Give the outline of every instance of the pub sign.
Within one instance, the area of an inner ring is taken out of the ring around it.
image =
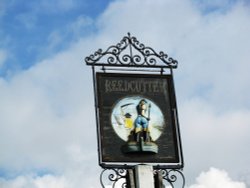
[[[144,163],[153,165],[154,167],[179,168],[183,168],[183,163],[180,138],[174,86],[172,74],[139,74],[109,73],[95,72],[97,107],[97,120],[99,155],[99,161],[101,166],[106,167],[112,167],[131,166]]]

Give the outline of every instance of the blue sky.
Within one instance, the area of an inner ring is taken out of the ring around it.
[[[29,2],[24,0],[22,1],[7,1],[1,3],[1,18],[0,22],[1,26],[1,30],[0,34],[1,40],[1,48],[5,49],[9,55],[7,62],[1,68],[0,74],[4,76],[16,69],[27,69],[35,63],[45,57],[63,49],[67,48],[70,43],[82,36],[96,32],[94,21],[104,10],[108,5],[110,1],[103,1],[99,0],[93,1],[52,1],[54,2],[46,1],[39,1]],[[70,25],[77,20],[86,21],[86,25],[83,25],[80,32],[76,34],[74,31],[69,29]],[[54,45],[48,50],[46,50],[53,37],[53,33],[55,36],[56,34],[60,35]]]
[[[14,1],[1,2],[1,18],[0,22],[1,30],[0,34],[1,40],[1,46],[5,51],[8,54],[5,61],[8,62],[1,66],[0,75],[3,76],[7,76],[20,69],[27,69],[35,63],[44,58],[68,47],[69,45],[80,37],[92,34],[98,31],[98,29],[95,24],[95,21],[105,9],[111,1],[104,1],[100,0],[92,1],[82,1],[76,0],[56,1],[50,2],[46,0],[42,1],[27,2],[26,0],[18,1]],[[237,1],[233,0],[221,1],[206,1],[201,0],[193,2],[203,14],[210,14],[211,12],[226,11],[232,7]],[[70,29],[71,25],[76,20],[86,23],[80,26],[77,36],[74,30]]]
[[[73,0],[39,1],[0,1],[0,154],[0,187],[7,188],[51,188],[100,187],[99,176],[101,170],[98,164],[94,110],[94,105],[91,69],[84,64],[84,58],[100,48],[105,49],[112,44],[116,44],[129,32],[141,42],[157,51],[163,51],[179,61],[179,66],[175,73],[175,81],[185,164],[184,173],[189,188],[215,188],[219,187],[246,188],[250,186],[250,169],[247,165],[250,157],[249,147],[250,115],[249,81],[250,17],[250,9],[248,1],[240,0],[215,0],[211,1],[199,0],[145,0],[87,1]],[[86,170],[90,174],[86,178]]]

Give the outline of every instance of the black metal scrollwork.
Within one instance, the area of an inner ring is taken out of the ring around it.
[[[130,186],[127,185],[128,177],[128,169],[117,169],[111,168],[113,169],[103,169],[103,170],[100,175],[100,181],[103,188],[108,185],[111,185],[112,188],[120,187],[125,188]],[[185,178],[181,170],[177,169],[156,169],[158,170],[154,170],[154,174],[158,174],[157,173],[161,175],[163,182],[162,182],[166,187],[165,183],[169,185],[171,188],[178,187],[184,188],[185,186]],[[177,181],[178,180],[179,180],[181,181]]]
[[[163,52],[156,53],[151,47],[147,47],[143,44],[139,42],[136,37],[131,36],[129,32],[127,36],[123,37],[123,39],[116,45],[109,46],[105,52],[101,49],[98,50],[93,54],[85,58],[86,65],[97,66],[114,66],[137,67],[172,68],[177,68],[178,61],[173,59]]]
[[[156,173],[161,173],[162,177],[162,179],[166,181],[172,188],[176,187],[174,186],[177,182],[177,180],[178,178],[176,177],[180,176],[182,180],[183,181],[179,182],[178,181],[179,185],[178,187],[180,187],[184,188],[185,184],[185,178],[181,170],[177,169],[159,169],[161,170],[157,170],[153,171]]]
[[[126,188],[127,187],[126,180],[127,170],[125,169],[103,169],[103,170],[100,175],[100,181],[103,188],[105,188],[105,185],[103,184],[111,184],[112,186],[112,188],[118,187]],[[109,182],[106,181],[108,180]],[[105,179],[107,180],[104,180]]]

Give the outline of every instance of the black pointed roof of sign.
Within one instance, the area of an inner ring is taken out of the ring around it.
[[[150,47],[148,47],[138,41],[136,37],[132,36],[128,32],[128,36],[124,36],[122,40],[116,45],[113,45],[109,47],[104,51],[101,49],[98,50],[93,54],[85,58],[86,64],[92,66],[110,66],[117,67],[115,66],[122,67],[138,67],[161,68],[177,68],[178,61],[173,59],[163,52],[156,53],[155,50]]]

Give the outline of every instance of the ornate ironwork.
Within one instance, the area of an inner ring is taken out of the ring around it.
[[[123,169],[125,168],[120,169],[116,168],[117,169],[111,168],[113,169],[103,169],[103,170],[100,175],[100,181],[103,188],[105,188],[105,186],[109,185],[113,188],[119,187],[124,188],[130,187],[127,185],[128,177],[128,169]],[[171,188],[178,187],[184,188],[185,186],[185,178],[181,170],[179,169],[156,169],[155,171],[154,169],[154,174],[156,174],[158,173],[161,177],[163,181],[162,184],[166,185],[165,186],[165,187],[170,186]],[[181,179],[181,181],[177,181],[178,179],[179,176]],[[163,186],[158,186],[161,187]]]
[[[178,61],[169,56],[163,52],[156,53],[151,47],[147,47],[143,44],[139,42],[135,37],[131,36],[129,32],[127,36],[123,37],[123,39],[116,45],[110,46],[107,50],[103,51],[102,49],[97,50],[95,53],[85,58],[86,65],[97,66],[109,66],[130,67],[139,67],[162,68],[177,68]]]
[[[138,41],[136,37],[132,36],[128,32],[128,35],[123,37],[123,38],[117,45],[112,45],[105,50],[100,49],[85,58],[86,65],[92,66],[93,80],[95,97],[96,111],[96,122],[99,122],[98,115],[98,108],[97,110],[98,102],[96,92],[97,92],[96,79],[95,75],[97,71],[94,66],[100,66],[98,70],[100,69],[105,72],[105,70],[114,71],[135,71],[150,72],[161,72],[162,75],[166,68],[170,71],[171,76],[173,71],[172,69],[177,68],[178,64],[178,61],[169,56],[161,50],[158,54],[152,47],[148,47]],[[104,168],[100,175],[100,183],[103,188],[108,185],[113,188],[120,187],[124,188],[132,186],[131,179],[135,180],[134,167],[132,166],[128,167],[127,165],[117,166],[104,166],[100,165]],[[185,178],[180,168],[184,167],[182,166],[175,166],[174,169],[165,169],[170,167],[164,166],[154,166],[154,174],[157,175],[159,181],[158,188],[166,184],[170,185],[170,187],[174,188],[175,186],[184,188],[185,184]],[[101,136],[99,131],[101,130],[97,129],[98,136]],[[181,181],[176,181],[180,178],[181,176]],[[157,71],[158,67],[161,70]],[[156,179],[156,175],[154,178]],[[100,162],[100,155],[99,160]]]
[[[178,182],[180,184],[178,184],[179,186],[178,187],[184,188],[185,184],[185,179],[184,175],[181,170],[177,169],[157,169],[159,170],[155,170],[154,173],[160,173],[162,175],[162,179],[166,182],[173,188],[174,188],[174,185],[177,184],[177,181],[178,178],[176,177],[180,176],[182,179],[182,181],[180,182]]]
[[[106,181],[109,180],[109,184],[111,184],[112,188],[119,187],[126,188],[127,186],[126,180],[127,174],[127,169],[116,169],[112,168],[114,169],[103,169],[103,170],[100,175],[100,181],[103,188],[105,188],[105,184],[106,186],[108,182],[105,182],[104,178],[105,179],[106,177]]]

